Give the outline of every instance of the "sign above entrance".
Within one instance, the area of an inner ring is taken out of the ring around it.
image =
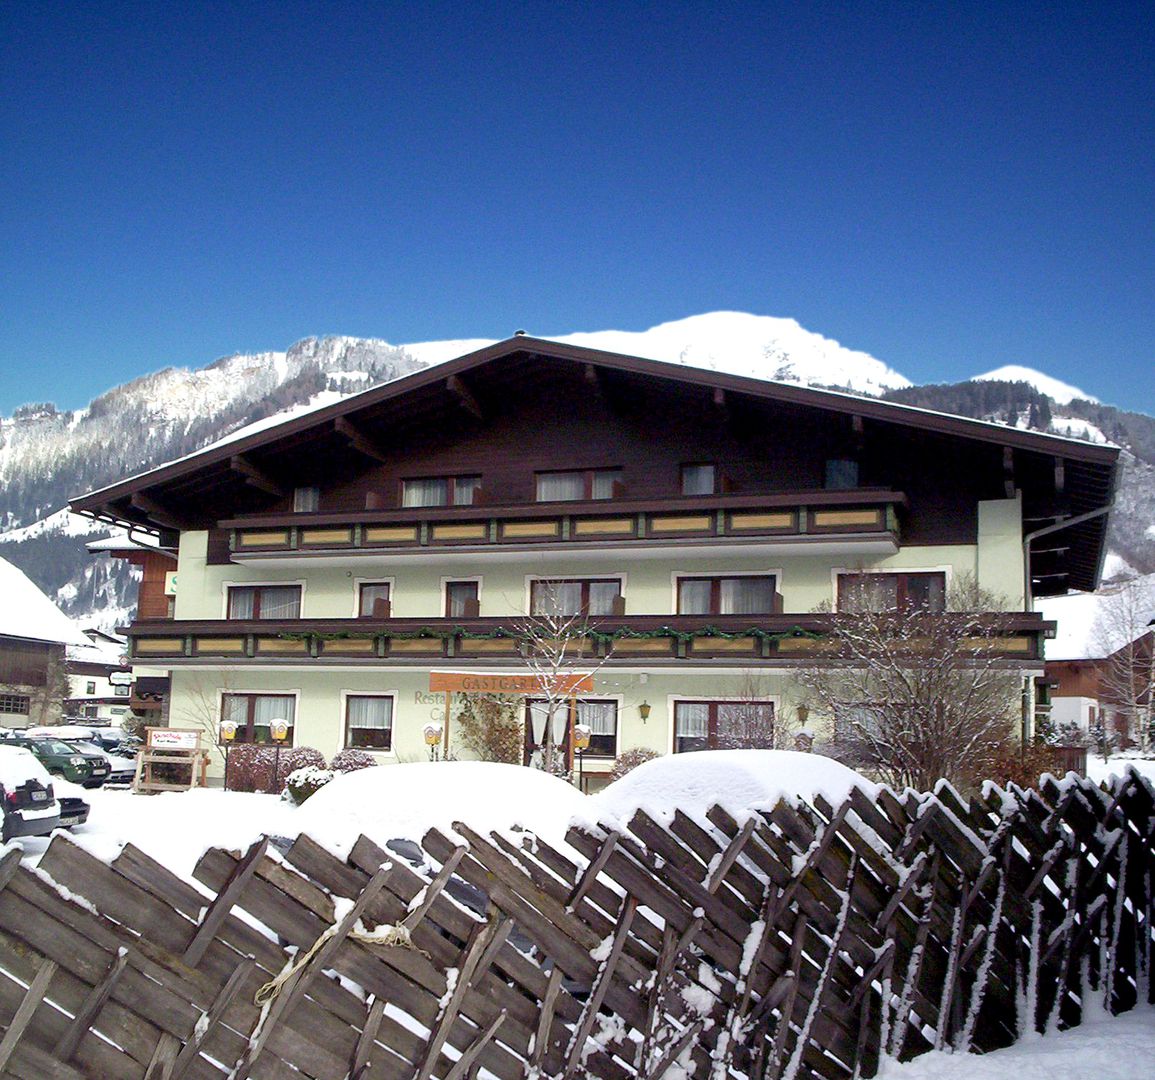
[[[593,676],[589,673],[561,673],[549,680],[547,676],[540,677],[533,674],[505,674],[483,673],[431,672],[429,688],[431,692],[452,693],[480,693],[526,695],[541,695],[547,693],[547,688],[551,688],[554,695],[573,695],[593,692]]]

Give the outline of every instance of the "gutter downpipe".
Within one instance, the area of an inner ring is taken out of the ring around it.
[[[1033,531],[1025,535],[1023,539],[1024,609],[1028,613],[1034,611],[1030,565],[1031,545],[1035,539],[1095,519],[1108,513],[1113,505],[1113,501],[1096,509]],[[1021,735],[1020,742],[1021,752],[1025,753],[1029,732],[1029,702],[1027,696],[1024,692],[1021,721]]]

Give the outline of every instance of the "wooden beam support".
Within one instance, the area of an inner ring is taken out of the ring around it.
[[[385,452],[378,447],[373,441],[344,417],[337,417],[334,422],[334,428],[337,434],[345,438],[348,443],[356,450],[365,456],[380,463],[387,463],[389,459]]]
[[[719,409],[726,410],[727,404],[725,391],[720,387],[716,387],[713,392],[713,405]]]
[[[479,420],[484,420],[484,415],[480,406],[473,394],[461,378],[455,375],[450,375],[446,381],[446,388],[457,400],[460,406]]]
[[[182,960],[191,967],[197,966],[254,874],[267,849],[268,837],[261,837],[252,844],[230,877],[206,911],[183,954]]]
[[[129,504],[131,508],[148,516],[151,521],[165,528],[171,529],[179,532],[186,526],[185,522],[176,514],[162,504],[142,493],[138,493],[131,496]]]
[[[70,1061],[78,1049],[81,1039],[88,1033],[97,1015],[111,996],[126,967],[128,960],[128,949],[122,946],[114,957],[101,981],[94,986],[57,1044],[54,1052],[56,1057],[66,1063]]]
[[[25,1032],[37,1008],[45,997],[49,983],[56,971],[58,966],[54,961],[43,960],[16,1011],[0,1045],[0,1073],[5,1070],[17,1046]]]
[[[288,496],[288,490],[266,474],[241,455],[235,455],[230,458],[230,466],[231,470],[241,475],[245,482],[255,488],[278,497],[284,497]]]
[[[1065,460],[1061,457],[1055,457],[1054,462],[1054,481],[1055,493],[1059,495],[1063,494],[1065,490]]]
[[[1003,451],[1003,461],[1004,487],[1006,498],[1010,499],[1014,497],[1016,488],[1014,476],[1015,467],[1014,462],[1014,451],[1012,447],[1008,446],[1004,446]]]

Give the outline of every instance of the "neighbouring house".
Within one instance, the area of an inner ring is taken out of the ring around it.
[[[83,650],[91,647],[88,639],[22,571],[4,559],[0,559],[0,726],[18,728],[59,723],[70,691],[66,652],[71,649]]]
[[[127,656],[127,643],[124,639],[96,628],[87,628],[82,631],[89,643],[88,647],[70,646],[67,651],[67,670],[69,681],[69,695],[64,704],[65,715],[104,724],[120,724],[131,715],[134,678]]]
[[[1155,733],[1155,657],[1155,574],[1111,583],[1092,594],[1074,594],[1049,598],[1039,605],[1046,617],[1057,622],[1058,634],[1046,646],[1046,674],[1051,700],[1051,722],[1056,729],[1073,735],[1076,731],[1097,742],[1108,741],[1116,745],[1151,747]]]
[[[171,673],[170,723],[234,727],[240,741],[264,741],[281,725],[288,741],[332,752],[360,746],[387,762],[426,757],[425,730],[445,734],[444,691],[495,687],[520,693],[528,755],[542,741],[544,704],[529,681],[521,640],[532,620],[563,612],[582,619],[574,673],[593,672],[566,703],[557,743],[571,756],[570,734],[579,723],[591,738],[581,769],[596,786],[621,752],[638,746],[664,753],[731,745],[796,720],[790,676],[801,665],[821,663],[823,635],[835,612],[866,603],[900,611],[942,612],[951,580],[966,575],[1011,603],[995,646],[1023,686],[1026,731],[1050,623],[1032,609],[1032,596],[1097,586],[1116,465],[1116,449],[855,397],[518,337],[232,440],[72,501],[73,511],[151,535],[177,562],[154,558],[143,566],[140,614],[126,630],[133,661]]]
[[[138,529],[130,529],[86,544],[87,550],[95,556],[122,560],[130,564],[139,576],[137,615],[139,619],[173,617],[177,558],[175,551],[162,547],[156,534]],[[167,723],[170,682],[168,671],[136,663],[131,666],[128,705],[130,712],[147,726],[159,726]],[[118,675],[115,693],[119,696],[124,694],[122,676]],[[121,645],[120,653],[125,653],[127,646]]]

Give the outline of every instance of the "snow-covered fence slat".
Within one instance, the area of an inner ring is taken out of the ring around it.
[[[1080,779],[1043,779],[1038,790],[990,788],[967,800],[945,786],[934,793],[855,793],[841,806],[785,802],[738,816],[717,806],[701,821],[676,812],[667,822],[640,812],[627,824],[574,827],[561,850],[528,835],[482,835],[464,824],[394,852],[362,837],[343,860],[305,836],[279,849],[261,841],[247,852],[206,851],[192,885],[130,846],[109,865],[58,835],[35,871],[21,865],[15,848],[0,858],[0,1076],[177,1080],[298,1075],[335,1080],[656,1079],[676,1073],[706,1080],[844,1080],[874,1074],[883,1055],[907,1058],[935,1045],[990,1051],[1026,1032],[1078,1023],[1086,1009],[1123,1010],[1151,997],[1155,791],[1135,774],[1104,790]]]

